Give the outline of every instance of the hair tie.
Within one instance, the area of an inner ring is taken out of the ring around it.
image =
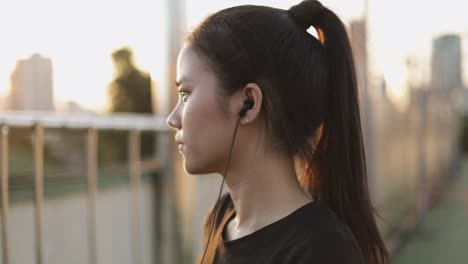
[[[322,12],[325,8],[319,1],[315,0],[305,0],[300,3],[289,8],[288,12],[291,16],[296,22],[298,24],[305,29],[307,29],[311,26],[317,27],[321,23],[323,12]]]

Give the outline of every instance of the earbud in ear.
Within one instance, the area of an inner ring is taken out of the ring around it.
[[[239,113],[240,117],[242,117],[246,114],[247,110],[249,110],[253,108],[254,104],[254,103],[251,99],[247,99],[245,100],[244,100],[242,108]]]

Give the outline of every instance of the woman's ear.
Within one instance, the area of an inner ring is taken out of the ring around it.
[[[263,98],[263,94],[261,89],[258,84],[254,83],[249,83],[245,85],[245,87],[241,89],[240,98],[241,99],[239,111],[242,107],[243,103],[246,99],[250,99],[253,103],[253,107],[251,109],[247,110],[246,114],[242,117],[242,123],[245,124],[252,123],[256,121],[259,117],[261,109]]]

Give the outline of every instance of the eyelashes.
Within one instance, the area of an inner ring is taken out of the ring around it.
[[[183,101],[184,102],[186,102],[187,97],[189,93],[190,92],[184,91],[179,91],[179,99]]]

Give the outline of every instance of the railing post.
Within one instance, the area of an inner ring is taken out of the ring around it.
[[[35,212],[36,252],[36,263],[41,264],[43,263],[43,241],[42,237],[43,231],[43,210],[44,196],[43,192],[44,170],[44,130],[43,126],[38,122],[34,127],[34,155],[35,177]]]
[[[180,241],[181,237],[177,222],[178,220],[176,192],[176,173],[174,169],[175,166],[180,166],[180,164],[174,164],[174,156],[180,153],[173,153],[174,142],[172,142],[171,133],[159,133],[158,138],[158,148],[157,152],[158,158],[162,159],[162,175],[159,177],[157,186],[159,202],[159,225],[157,235],[160,250],[158,256],[160,263],[181,263],[183,253]],[[165,66],[166,71],[161,82],[163,88],[168,91],[168,96],[163,100],[160,114],[167,117],[177,103],[178,95],[172,84],[176,76],[176,66],[177,56],[183,43],[182,32],[185,31],[186,24],[184,19],[185,5],[184,0],[168,0],[166,5],[168,14],[172,14],[167,17],[167,32],[171,32],[167,37],[167,45]]]
[[[9,181],[8,183],[9,172],[8,161],[9,163],[8,152],[8,136],[9,128],[4,125],[1,128],[1,155],[1,205],[2,229],[2,263],[7,264],[9,263],[9,244],[8,231],[9,209]]]
[[[87,131],[87,169],[88,191],[88,220],[89,258],[89,264],[97,264],[97,232],[96,203],[98,189],[97,174],[97,148],[98,134],[96,128],[89,128]]]
[[[137,264],[141,264],[140,237],[140,198],[141,166],[140,141],[141,143],[140,131],[136,130],[130,130],[129,133],[129,138],[128,142],[129,148],[129,168],[131,191],[131,219],[130,217],[132,232],[132,246],[133,262],[131,263]]]
[[[160,255],[156,258],[161,262],[157,263],[181,263],[182,254],[179,235],[177,227],[177,217],[175,197],[174,169],[173,158],[174,154],[171,148],[171,138],[169,133],[159,133],[158,138],[158,149],[157,154],[161,161],[162,166],[161,169],[163,171],[162,175],[158,177],[157,194],[159,200],[158,207],[159,214],[158,221],[157,239],[159,252]]]

